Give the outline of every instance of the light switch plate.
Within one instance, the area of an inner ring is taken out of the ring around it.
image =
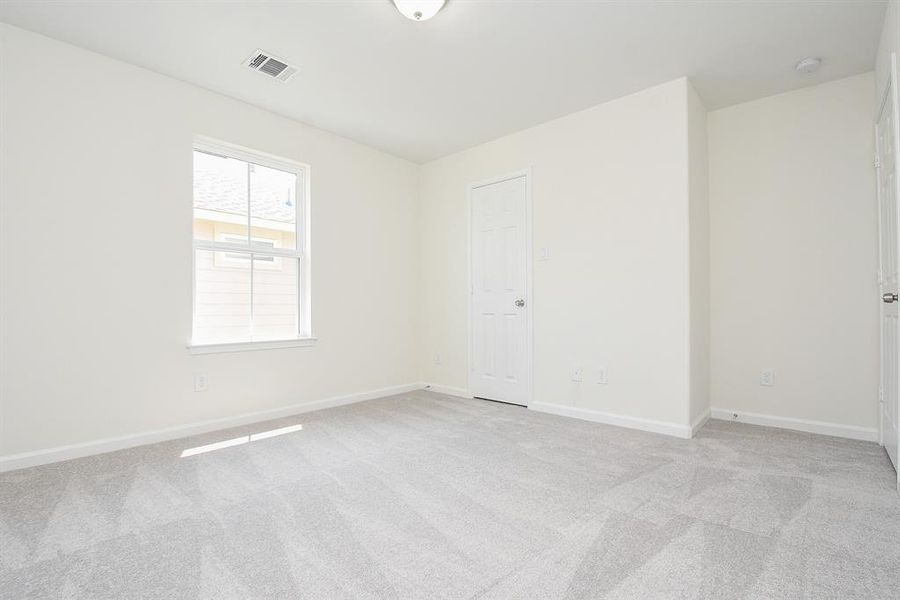
[[[208,391],[209,387],[209,383],[208,378],[205,374],[194,375],[194,392],[203,392]]]

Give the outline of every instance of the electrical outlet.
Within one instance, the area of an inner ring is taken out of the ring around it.
[[[194,392],[203,392],[208,391],[209,387],[209,383],[208,378],[205,374],[199,374],[194,376]]]
[[[548,246],[543,246],[539,248],[538,255],[538,261],[546,261],[550,259],[550,250]]]
[[[435,353],[433,359],[434,364],[436,365],[440,365],[442,364],[442,360],[441,355],[440,353]]]
[[[765,369],[761,371],[760,382],[760,386],[775,386],[775,370],[771,369]]]
[[[596,370],[595,381],[597,384],[601,384],[603,385],[608,384],[608,371],[606,367],[600,367]]]
[[[584,377],[583,368],[579,366],[577,366],[572,369],[571,376],[572,381],[577,382],[582,382]]]

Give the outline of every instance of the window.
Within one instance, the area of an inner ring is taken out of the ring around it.
[[[193,273],[194,279],[192,349],[203,352],[306,344],[310,342],[308,239],[308,166],[220,143],[203,140],[195,142],[193,156]]]

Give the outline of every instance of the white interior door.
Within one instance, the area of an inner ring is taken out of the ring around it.
[[[900,225],[900,214],[898,210],[897,163],[898,157],[896,67],[894,59],[889,86],[876,124],[877,166],[877,185],[879,208],[880,255],[881,329],[881,418],[882,440],[895,469],[898,465],[900,418],[898,407],[898,373],[900,369],[900,319],[898,315],[898,266],[900,259],[898,248],[898,229]]]
[[[469,386],[475,397],[523,405],[527,405],[530,397],[530,348],[528,341],[529,300],[526,296],[527,282],[527,179],[524,174],[471,189],[471,320],[470,333],[472,356]]]

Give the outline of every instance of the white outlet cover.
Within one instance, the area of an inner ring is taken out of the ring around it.
[[[760,386],[775,386],[775,371],[772,369],[765,369],[761,372],[760,381]]]
[[[575,367],[572,371],[571,377],[572,381],[577,382],[582,382],[584,376],[583,372],[583,368],[579,367]]]
[[[595,379],[596,383],[603,385],[608,384],[608,371],[606,367],[601,367],[597,369]]]
[[[538,261],[545,261],[549,260],[550,256],[550,250],[548,246],[540,246],[538,254]]]

